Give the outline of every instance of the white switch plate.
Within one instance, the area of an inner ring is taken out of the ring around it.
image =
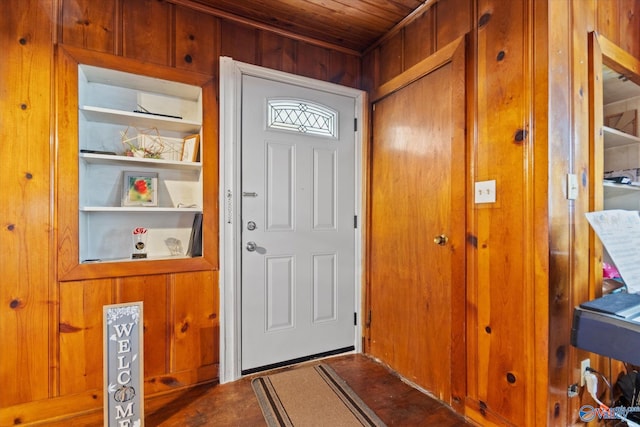
[[[496,203],[496,180],[491,180],[489,181],[479,181],[475,183],[475,204],[486,203]]]
[[[577,199],[578,193],[578,182],[577,175],[575,174],[567,174],[567,199],[572,200],[573,200]]]

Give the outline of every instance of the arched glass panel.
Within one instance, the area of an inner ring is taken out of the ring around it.
[[[325,106],[302,100],[284,100],[280,99],[276,100],[268,100],[268,113],[267,124],[268,128],[336,138],[338,137],[337,125],[338,119],[337,112]]]

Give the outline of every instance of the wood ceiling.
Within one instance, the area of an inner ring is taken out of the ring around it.
[[[436,0],[190,0],[191,4],[205,6],[213,12],[219,12],[223,16],[234,16],[270,27],[358,52],[362,52],[414,12],[433,4]]]

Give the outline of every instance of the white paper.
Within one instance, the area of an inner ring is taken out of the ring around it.
[[[605,210],[586,213],[587,219],[609,254],[627,287],[629,293],[640,293],[640,216],[638,211],[616,210]]]

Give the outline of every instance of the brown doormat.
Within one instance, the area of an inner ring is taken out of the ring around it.
[[[252,380],[252,386],[260,404],[265,419],[269,427],[292,426],[298,427],[317,426],[345,427],[350,426],[374,426],[381,427],[385,425],[375,414],[328,365],[319,364],[313,366],[298,368],[275,374],[256,378]]]

